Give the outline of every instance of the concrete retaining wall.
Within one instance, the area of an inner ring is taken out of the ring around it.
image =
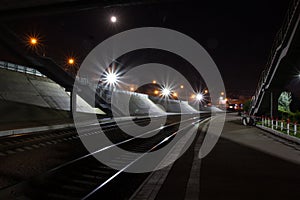
[[[155,97],[148,97],[150,98],[152,102],[161,106],[168,112],[173,113],[194,113],[199,112],[191,106],[189,105],[187,101],[173,100],[161,98]]]
[[[40,77],[33,75],[12,71],[4,69],[0,69],[0,85],[1,83],[0,92],[0,100],[14,102],[22,103],[47,108],[57,109],[58,110],[69,111],[70,107],[70,94],[63,88],[54,82],[49,79],[45,77]],[[84,100],[78,96],[77,101],[77,112],[104,114],[100,109],[93,108],[88,104]]]
[[[164,110],[163,110],[153,103],[148,97],[148,95],[133,93],[134,92],[120,91],[118,92],[114,92],[113,100],[113,104],[118,107],[118,109],[122,111],[123,112],[123,116],[136,115],[161,115],[165,114]],[[127,101],[128,102],[130,103],[128,105]]]

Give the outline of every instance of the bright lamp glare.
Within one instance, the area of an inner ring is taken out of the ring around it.
[[[75,62],[73,58],[69,58],[68,60],[68,64],[73,65]]]
[[[110,20],[111,20],[112,23],[116,23],[117,22],[117,18],[115,16],[111,16]]]
[[[171,92],[170,89],[166,88],[163,88],[162,91],[162,95],[166,97],[167,96],[169,96]]]
[[[202,101],[203,99],[203,95],[199,93],[199,94],[196,95],[196,100],[198,101]]]
[[[119,80],[119,75],[115,72],[109,71],[111,72],[108,72],[104,75],[103,82],[107,84],[107,85],[116,86],[114,85],[118,84]]]
[[[32,38],[31,37],[30,42],[32,45],[36,45],[37,43],[37,39],[36,38]]]
[[[108,76],[106,78],[108,83],[111,84],[115,84],[117,81],[117,75],[114,73],[110,73],[106,75]]]

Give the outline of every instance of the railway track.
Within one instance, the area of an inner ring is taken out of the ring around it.
[[[128,198],[134,191],[137,186],[147,177],[147,173],[139,174],[126,173],[126,169],[134,165],[150,152],[156,151],[167,144],[178,134],[200,122],[202,119],[193,117],[184,121],[184,126],[179,129],[179,122],[173,122],[159,128],[160,132],[154,136],[150,137],[146,139],[142,137],[156,130],[149,131],[136,137],[132,137],[127,135],[111,124],[112,126],[108,125],[104,131],[106,135],[110,134],[110,139],[117,141],[114,145],[95,151],[57,167],[39,176],[33,178],[29,180],[7,188],[0,192],[0,196],[9,199],[91,199],[98,198],[113,199]],[[118,171],[101,163],[94,157],[104,152],[111,151],[116,147],[128,150],[124,154],[116,156],[112,154],[109,165],[112,166],[117,165]],[[142,124],[147,123],[146,119],[136,122]],[[134,152],[142,153],[139,157],[134,156]],[[87,134],[92,138],[94,134]]]
[[[1,138],[0,147],[0,156],[8,156],[16,153],[30,150],[39,148],[50,145],[64,142],[68,142],[80,139],[80,137],[86,137],[93,134],[97,134],[98,126],[93,125],[85,129],[86,134],[78,135],[75,128],[67,128],[48,131],[44,131],[33,133],[20,134],[16,135],[6,136]],[[101,125],[101,128],[107,132],[112,132],[117,128],[115,122],[108,122]],[[135,122],[142,125],[149,122],[149,118],[138,118],[134,120]],[[130,123],[125,121],[117,123],[125,125]]]

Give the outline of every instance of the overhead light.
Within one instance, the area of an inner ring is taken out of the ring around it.
[[[162,96],[167,97],[171,94],[171,90],[168,88],[163,88],[161,92],[162,92]]]
[[[119,80],[119,77],[117,73],[113,72],[109,72],[105,74],[103,80],[105,81],[103,82],[109,85],[113,85],[112,86],[116,85]]]
[[[116,23],[117,21],[117,20],[116,16],[111,16],[111,18],[110,19],[112,23]]]
[[[196,95],[196,100],[198,101],[202,101],[204,97],[203,98],[203,94],[199,93]]]

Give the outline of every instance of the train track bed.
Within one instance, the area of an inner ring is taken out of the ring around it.
[[[52,131],[46,131],[29,134],[7,136],[0,138],[0,156],[1,160],[0,167],[0,189],[20,182],[47,171],[59,165],[87,154],[88,152],[82,144],[75,129],[73,128],[69,128]],[[106,132],[114,132],[115,128],[115,123],[108,123],[102,127],[111,130]],[[87,133],[92,133],[96,129],[92,127],[87,129]],[[139,123],[147,122],[147,119],[143,119],[136,122]]]
[[[131,157],[130,153],[111,158],[111,164],[122,166],[117,170],[103,164],[94,158],[95,154],[102,153],[102,151],[92,152],[74,160],[69,161],[54,169],[13,186],[5,188],[0,195],[9,195],[10,198],[45,199],[92,199],[101,197],[107,199],[128,199],[141,183],[147,177],[148,173],[129,173],[125,172],[127,167],[138,161],[138,158]],[[169,143],[167,140],[171,141],[180,130],[178,132],[178,124],[174,121],[178,121],[178,117],[172,117],[162,129],[160,133],[147,139],[141,138],[133,138],[112,126],[103,132],[116,144],[112,148],[119,147],[130,152],[138,152],[144,154],[154,151]],[[193,117],[187,123],[189,127],[200,120]],[[96,137],[98,134],[87,134],[91,137]],[[82,150],[75,157],[84,154]],[[149,123],[146,121],[142,121],[141,125]],[[105,152],[110,150],[111,148],[107,148]]]

